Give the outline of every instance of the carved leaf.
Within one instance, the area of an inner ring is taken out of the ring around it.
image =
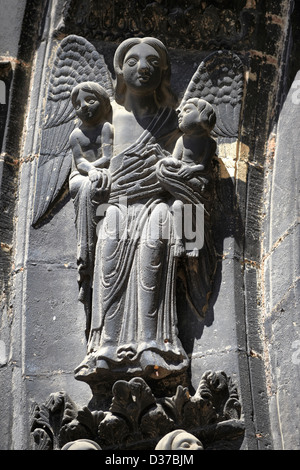
[[[202,377],[199,386],[193,399],[196,401],[201,400],[208,405],[213,407],[218,417],[218,420],[239,419],[241,414],[241,405],[240,403],[237,389],[231,378],[227,376],[224,371],[219,371],[215,372],[211,371],[206,371]]]
[[[172,418],[168,415],[161,405],[159,403],[153,407],[143,415],[141,420],[140,427],[140,431],[144,438],[156,438],[169,432],[175,428],[176,424]]]
[[[39,160],[37,168],[35,200],[34,204],[33,225],[44,215],[60,193],[70,171],[72,156],[69,146],[69,137],[76,124],[75,115],[70,98],[73,87],[80,83],[93,80],[105,88],[111,99],[113,98],[113,91],[112,78],[102,55],[98,53],[94,46],[82,37],[71,35],[63,39],[57,51],[50,76],[46,99],[46,106],[43,119]]]
[[[34,450],[52,450],[52,441],[51,439],[45,430],[40,428],[36,428],[31,434],[33,443],[34,443]]]
[[[77,419],[80,424],[81,424],[92,432],[93,435],[96,431],[97,433],[97,426],[95,426],[95,424],[92,412],[86,407],[82,408],[84,409],[78,411]]]
[[[110,409],[111,412],[119,415],[125,418],[129,425],[132,431],[136,431],[138,429],[140,418],[146,409],[155,404],[155,399],[150,388],[143,379],[139,377],[132,379],[128,382],[121,380],[116,382],[113,387],[113,393],[114,395]]]
[[[226,402],[224,408],[224,415],[225,419],[240,419],[241,413],[241,403],[235,398],[229,398]]]
[[[189,400],[190,396],[187,388],[181,387],[181,385],[177,387],[176,394],[172,397],[166,397],[161,401],[164,406],[169,412],[173,418],[177,425],[181,424],[183,417],[183,412],[184,406]]]
[[[40,406],[36,404],[32,409],[31,412],[31,431],[32,433],[35,429],[40,428],[47,429],[50,435],[53,435],[53,430],[51,425],[50,424],[49,413],[49,409],[47,406],[43,405]]]
[[[99,425],[98,434],[100,445],[103,446],[117,445],[126,441],[130,440],[131,434],[128,426],[126,422],[122,417],[113,415],[109,411]]]

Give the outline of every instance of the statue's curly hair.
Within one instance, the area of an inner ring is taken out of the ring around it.
[[[207,101],[200,98],[191,98],[186,101],[185,105],[189,104],[190,103],[194,105],[197,109],[198,110],[201,121],[202,126],[204,126],[207,131],[210,132],[212,131],[216,123],[216,114],[214,109],[212,105],[208,102]]]

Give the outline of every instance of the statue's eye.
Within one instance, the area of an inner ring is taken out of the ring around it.
[[[137,61],[135,58],[129,58],[126,62],[128,66],[132,67],[136,65]]]
[[[93,99],[87,99],[87,103],[90,104],[94,104],[96,101]]]
[[[190,448],[190,443],[189,443],[185,441],[181,443],[181,448]]]
[[[149,63],[154,67],[159,67],[159,60],[156,58],[150,58]]]

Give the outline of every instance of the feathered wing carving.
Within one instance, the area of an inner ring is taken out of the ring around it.
[[[220,50],[212,53],[205,58],[200,64],[192,78],[182,99],[179,109],[181,109],[189,98],[201,98],[207,101],[213,106],[216,113],[216,125],[212,134],[215,137],[237,137],[238,133],[241,107],[244,88],[244,65],[237,55],[229,51]]]
[[[72,155],[69,145],[69,137],[76,124],[75,116],[70,97],[73,87],[84,81],[95,81],[105,88],[112,100],[114,96],[112,78],[102,55],[98,53],[94,46],[84,38],[74,35],[70,35],[63,39],[58,48],[51,72],[46,98],[46,105],[43,120],[39,159],[37,167],[33,221],[33,226],[44,216],[59,194],[62,189],[71,169]]]

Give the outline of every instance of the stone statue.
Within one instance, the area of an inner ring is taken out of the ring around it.
[[[84,82],[77,85],[72,92],[71,97],[72,103],[77,115],[82,120],[82,125],[74,130],[70,136],[70,144],[73,156],[74,164],[79,173],[83,175],[88,175],[92,183],[98,181],[98,168],[108,168],[112,156],[113,144],[113,128],[106,118],[111,111],[111,106],[109,97],[104,89],[96,83],[92,82]]]
[[[110,164],[113,152],[113,140],[114,130],[110,122],[112,109],[109,97],[105,89],[95,82],[83,82],[76,85],[72,91],[71,98],[73,107],[82,124],[74,129],[70,135],[69,142],[73,158],[72,170],[70,180],[70,192],[73,199],[76,215],[77,243],[77,257],[79,281],[79,298],[85,305],[86,316],[89,323],[91,309],[89,292],[93,273],[95,229],[94,221],[97,204],[106,201],[110,184],[110,174],[107,170]]]
[[[194,98],[187,101],[178,116],[179,128],[183,133],[177,140],[173,154],[174,159],[166,158],[161,161],[160,164],[169,166],[172,171],[172,167],[177,168],[178,176],[187,179],[199,176],[203,182],[203,186],[207,185],[208,181],[205,176],[209,177],[211,169],[211,162],[216,150],[216,141],[209,135],[216,123],[216,116],[213,108],[209,103],[202,99]],[[183,233],[182,223],[184,215],[184,202],[181,200],[176,200],[173,205],[175,242],[174,249],[175,256],[180,256],[186,253],[185,245],[182,237]],[[198,256],[198,249],[195,248],[187,254],[191,256]]]
[[[126,39],[117,47],[114,57],[115,84],[101,54],[84,38],[69,35],[60,43],[54,63],[49,88],[38,169],[33,224],[37,223],[54,201],[70,171],[69,186],[76,213],[78,278],[80,300],[84,303],[86,315],[87,355],[75,371],[75,378],[89,382],[114,381],[118,378],[141,377],[155,379],[185,372],[189,365],[189,359],[177,334],[176,280],[179,273],[178,262],[176,201],[194,208],[203,207],[203,238],[201,246],[197,246],[197,230],[190,239],[193,255],[182,258],[180,273],[190,305],[203,317],[211,290],[215,263],[215,256],[210,227],[210,211],[212,176],[211,161],[217,146],[210,134],[213,128],[215,137],[232,135],[237,131],[239,111],[243,89],[243,68],[239,58],[230,53],[213,54],[200,64],[181,101],[178,123],[177,100],[170,87],[171,69],[168,51],[161,41],[151,37]],[[86,89],[82,82],[96,82],[105,90],[110,102],[106,109],[107,100],[93,88]],[[197,153],[189,129],[194,127],[194,119],[197,124]],[[90,98],[90,116],[82,111],[82,104]],[[188,222],[191,226],[197,224],[197,210]],[[84,124],[76,128],[75,111]],[[51,176],[53,161],[61,169]],[[219,87],[212,84],[217,70]],[[47,177],[53,179],[45,188],[42,183]],[[189,109],[193,120],[187,121]],[[75,108],[72,112],[71,95]]]
[[[93,285],[92,316],[87,356],[76,370],[76,377],[87,377],[97,374],[104,378],[112,373],[125,375],[161,378],[173,372],[183,372],[188,366],[188,358],[178,338],[176,328],[177,321],[174,297],[175,275],[174,256],[170,251],[173,235],[173,227],[169,201],[165,201],[166,195],[156,176],[156,163],[165,156],[164,150],[172,151],[178,135],[177,114],[174,109],[174,99],[169,86],[170,72],[168,54],[162,43],[154,38],[125,40],[116,51],[114,61],[116,76],[116,99],[113,103],[113,124],[115,129],[114,156],[110,164],[111,182],[109,205],[98,232],[98,242],[96,246]],[[164,225],[160,234],[160,218]],[[163,287],[161,280],[166,280],[170,277]],[[118,225],[118,233],[113,231]]]

